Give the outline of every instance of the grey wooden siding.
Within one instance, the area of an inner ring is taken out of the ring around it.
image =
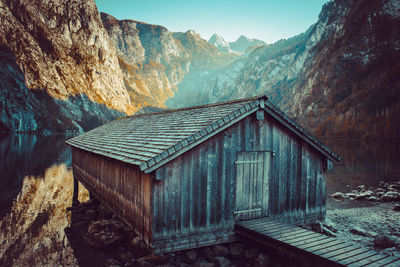
[[[139,167],[131,165],[72,147],[73,167],[74,178],[79,180],[86,188],[121,218],[129,224],[133,226],[136,232],[143,237],[146,243],[150,245],[151,229],[151,221],[152,217],[151,210],[152,179],[151,176],[140,171]]]
[[[255,113],[211,138],[156,170],[156,177],[159,181],[154,183],[153,206],[153,246],[162,249],[176,249],[206,244],[207,240],[216,243],[231,239],[233,234],[236,186],[236,174],[234,162],[238,151],[272,151],[269,185],[268,214],[284,221],[301,223],[325,217],[326,175],[326,157],[318,152],[278,123],[266,112],[264,120],[257,120]]]

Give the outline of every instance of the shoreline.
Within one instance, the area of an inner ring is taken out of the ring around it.
[[[335,234],[337,238],[350,243],[356,243],[365,247],[373,249],[379,252],[394,256],[400,257],[400,211],[394,211],[394,206],[398,204],[394,202],[387,202],[385,203],[378,203],[374,206],[343,209],[337,209],[327,210],[327,215],[324,225],[335,229]]]

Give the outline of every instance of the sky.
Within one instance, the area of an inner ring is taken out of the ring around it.
[[[215,33],[219,34],[227,41],[235,41],[240,35],[263,40],[268,43],[272,43],[281,39],[289,38],[304,31],[316,22],[322,7],[328,0],[245,0],[240,1],[236,0],[95,0],[99,11],[107,13],[119,19],[131,19],[164,26],[169,30],[175,32],[185,32],[189,30],[194,30],[207,40]]]

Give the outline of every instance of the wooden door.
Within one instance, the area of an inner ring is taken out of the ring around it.
[[[271,158],[271,151],[263,151],[251,152],[245,151],[247,152],[237,152],[237,161],[235,162],[236,168],[236,198],[235,211],[234,213],[236,221],[261,217],[268,216],[269,185]]]

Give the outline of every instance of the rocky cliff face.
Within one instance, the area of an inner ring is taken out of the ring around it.
[[[281,88],[292,86],[297,80],[297,76],[302,67],[307,54],[305,51],[306,45],[311,46],[315,39],[309,41],[311,30],[308,31],[298,36],[269,45],[256,47],[252,50],[248,48],[248,52],[239,57],[233,62],[225,67],[213,70],[202,70],[190,73],[185,78],[179,85],[179,89],[176,95],[165,103],[171,106],[182,106],[215,102],[268,93],[267,94],[280,103],[282,98]]]
[[[182,82],[182,89],[175,98],[181,97],[180,101],[172,99],[166,103],[183,103],[184,98],[190,104],[212,102],[266,93],[273,101],[320,137],[353,138],[400,138],[400,126],[398,119],[400,104],[400,75],[399,71],[400,53],[400,4],[398,0],[373,1],[361,0],[356,1],[344,0],[337,0],[328,3],[323,7],[317,23],[313,25],[304,33],[287,40],[283,40],[271,45],[256,48],[247,56],[243,56],[228,66],[212,72],[204,71],[197,76]],[[190,93],[184,94],[185,89]]]
[[[2,107],[1,120],[1,128],[22,131],[81,131],[91,124],[95,125],[125,113],[131,113],[136,107],[131,104],[129,96],[122,79],[123,75],[119,65],[114,46],[109,40],[101,21],[94,1],[68,1],[64,0],[34,1],[9,1],[5,0],[0,2],[0,16],[1,70],[5,75],[1,80],[0,102]]]
[[[295,105],[285,106],[289,111],[302,121],[319,136],[326,137],[333,136],[343,138],[378,138],[383,139],[400,138],[400,126],[399,122],[400,98],[400,4],[398,0],[373,1],[361,0],[357,1],[339,0],[325,4],[320,15],[318,25],[323,29],[320,40],[310,51],[310,57],[306,59],[298,82],[291,92]]]
[[[178,89],[178,85],[188,73],[195,72],[200,68],[214,68],[219,67],[234,59],[235,55],[225,55],[221,53],[212,45],[203,40],[197,33],[192,30],[182,33],[179,32],[175,33],[170,32],[164,27],[131,20],[123,20],[119,21],[110,15],[102,13],[101,18],[111,40],[117,49],[119,63],[124,74],[124,82],[130,95],[132,102],[141,107],[148,105],[153,106],[163,106],[165,101],[169,98],[173,96]]]
[[[190,54],[186,50],[173,36],[170,32],[164,27],[131,20],[123,20],[119,21],[110,15],[101,13],[103,23],[112,42],[116,48],[120,66],[124,75],[123,79],[130,95],[131,100],[136,106],[143,107],[147,105],[156,106],[162,106],[168,98],[173,96],[177,88],[176,85],[183,77],[184,73],[188,72],[191,61]]]

